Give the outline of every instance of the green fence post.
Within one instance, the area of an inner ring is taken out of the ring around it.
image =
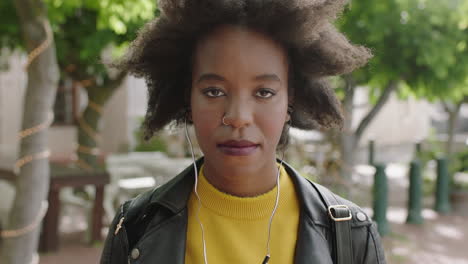
[[[449,188],[450,182],[448,170],[448,163],[446,158],[438,158],[437,161],[437,173],[436,188],[436,192],[435,211],[444,214],[449,213],[451,209],[449,201]]]
[[[419,142],[415,144],[415,154],[416,158],[418,158],[419,160],[420,156],[422,149],[422,144],[423,143]]]
[[[408,216],[406,222],[413,224],[421,224],[424,222],[423,218],[421,214],[422,206],[422,185],[421,170],[421,166],[420,161],[416,159],[411,162],[410,167],[409,173],[410,183],[409,187],[408,212]]]
[[[386,214],[388,205],[388,190],[387,177],[385,173],[385,165],[381,164],[376,164],[375,166],[376,170],[375,174],[374,189],[373,191],[374,195],[373,207],[374,211],[374,215],[373,217],[377,224],[378,231],[382,237],[390,232],[389,224],[387,220]]]
[[[375,144],[374,140],[370,140],[369,142],[368,151],[369,156],[368,161],[370,165],[373,165],[375,161]]]

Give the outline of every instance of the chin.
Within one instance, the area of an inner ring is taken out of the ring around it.
[[[217,165],[221,165],[225,167],[225,169],[242,170],[248,170],[260,167],[265,163],[265,156],[259,152],[249,155],[227,155],[223,153],[218,153],[216,156],[216,161]]]

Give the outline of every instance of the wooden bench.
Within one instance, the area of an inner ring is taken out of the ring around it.
[[[39,250],[45,252],[57,251],[59,242],[58,230],[59,222],[59,215],[61,204],[59,194],[62,188],[67,187],[82,187],[87,185],[91,185],[95,187],[95,196],[92,213],[91,236],[91,243],[102,240],[101,229],[102,231],[102,220],[104,212],[103,206],[104,190],[104,186],[110,182],[109,174],[104,170],[88,172],[79,169],[66,167],[62,165],[53,164],[51,167],[51,175],[48,199],[49,207],[46,215],[43,221],[43,225],[40,239]],[[17,176],[11,171],[0,169],[0,179],[4,179],[13,182]]]

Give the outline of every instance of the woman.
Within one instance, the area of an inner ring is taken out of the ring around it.
[[[148,109],[144,125],[147,139],[172,121],[184,125],[189,145],[193,144],[187,132],[187,124],[193,124],[198,142],[204,156],[162,187],[143,194],[124,204],[112,223],[100,263],[339,263],[385,263],[382,247],[374,225],[359,207],[333,194],[319,185],[308,181],[282,160],[276,158],[276,151],[286,148],[288,130],[291,126],[303,129],[339,127],[343,123],[338,101],[323,77],[347,73],[365,64],[371,56],[367,49],[350,44],[332,25],[332,21],[341,10],[345,1],[247,0],[168,0],[159,2],[161,15],[142,30],[124,58],[117,66],[147,80],[149,91]]]

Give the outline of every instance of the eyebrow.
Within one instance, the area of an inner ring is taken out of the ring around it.
[[[199,83],[205,81],[227,81],[222,76],[212,73],[204,73],[206,74],[202,74],[198,79],[196,83]]]
[[[255,80],[260,81],[274,81],[281,82],[281,79],[275,74],[261,74],[263,75],[259,75],[255,77]]]
[[[198,79],[196,83],[199,83],[205,81],[221,81],[225,82],[226,80],[225,78],[217,74],[211,73],[204,73],[206,74],[202,74]],[[275,74],[262,74],[255,77],[254,80],[259,81],[274,81],[281,82],[281,79]]]

